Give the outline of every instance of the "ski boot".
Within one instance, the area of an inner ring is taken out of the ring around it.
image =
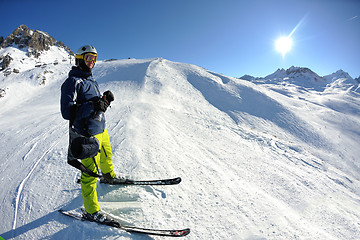
[[[105,173],[107,174],[103,174],[100,178],[100,182],[103,183],[105,183],[114,185],[118,184],[122,184],[126,182],[126,179],[124,178],[120,178],[115,176],[114,178],[112,177],[111,177],[110,173]]]
[[[84,208],[81,208],[83,218],[89,221],[93,222],[97,222],[97,223],[106,225],[118,227],[120,224],[113,219],[104,212],[100,210],[98,212],[91,214],[87,212],[86,211]]]

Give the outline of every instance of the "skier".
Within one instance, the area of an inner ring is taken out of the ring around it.
[[[101,177],[99,171],[98,166],[100,166],[103,180],[113,184],[122,179],[115,177],[112,160],[112,152],[108,132],[105,126],[105,121],[104,114],[110,104],[114,99],[114,95],[109,91],[104,92],[102,97],[98,85],[92,75],[92,70],[95,65],[97,58],[97,51],[92,45],[86,45],[77,50],[75,64],[70,71],[68,77],[61,87],[61,112],[64,119],[69,120],[69,145],[67,161],[71,165],[82,171],[81,176],[81,189],[84,207],[82,210],[84,218],[89,220],[107,224],[111,223],[111,219],[106,214],[100,210],[96,191],[97,177]]]

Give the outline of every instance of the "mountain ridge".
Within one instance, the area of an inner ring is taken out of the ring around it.
[[[239,79],[249,80],[255,83],[280,84],[292,84],[307,88],[311,88],[318,91],[324,91],[328,87],[350,88],[357,89],[360,83],[357,79],[353,79],[349,74],[341,69],[331,74],[320,76],[316,73],[310,69],[306,67],[298,67],[292,66],[287,69],[281,68],[277,69],[274,73],[270,74],[263,78],[259,77],[254,77],[249,75],[245,75]]]

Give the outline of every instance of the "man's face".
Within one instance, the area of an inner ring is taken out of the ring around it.
[[[91,62],[85,62],[85,63],[89,69],[92,69],[94,66],[95,65],[93,61],[89,61]]]
[[[84,56],[84,59],[85,63],[89,69],[92,69],[94,66],[97,59],[97,54],[90,53],[86,53]]]

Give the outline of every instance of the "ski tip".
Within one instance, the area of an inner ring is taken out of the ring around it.
[[[178,184],[182,181],[181,177],[178,177],[174,179],[176,181],[173,181],[177,184]]]
[[[187,229],[173,231],[172,234],[172,236],[177,237],[182,237],[187,235],[190,234],[190,228],[185,228]]]

